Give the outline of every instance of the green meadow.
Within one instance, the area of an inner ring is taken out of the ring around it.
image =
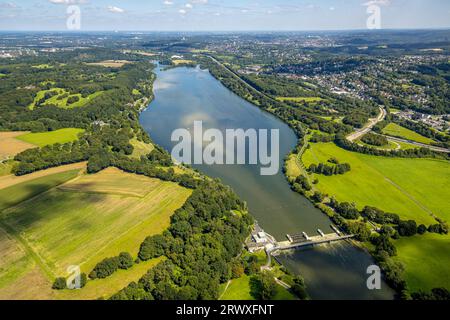
[[[227,288],[227,284],[223,284],[221,287],[224,291],[221,296],[220,300],[256,300],[256,297],[254,297],[254,289],[252,289],[252,277],[244,275],[237,279],[232,279]],[[284,288],[277,284],[274,300],[296,300],[297,298],[290,292]]]
[[[439,287],[444,287],[450,291],[450,275],[449,271],[450,261],[450,235],[444,235],[428,233],[412,237],[402,238],[394,242],[397,249],[397,255],[396,259],[403,263],[405,267],[404,277],[411,292],[422,290],[427,291]]]
[[[58,143],[64,144],[70,142],[77,140],[80,133],[84,133],[84,129],[72,128],[66,128],[58,130],[40,133],[30,133],[26,134],[16,137],[16,139],[41,147]]]
[[[17,184],[0,190],[0,211],[12,206],[16,205],[25,200],[31,198],[44,192],[76,177],[80,170],[73,170],[64,172],[39,178],[29,181]],[[0,212],[0,217],[2,216]]]
[[[448,221],[450,220],[450,208],[448,204],[448,196],[450,189],[450,165],[448,161],[429,159],[413,159],[380,157],[361,154],[347,151],[338,147],[333,143],[312,143],[311,148],[306,151],[301,159],[307,168],[311,164],[326,163],[330,158],[335,157],[342,163],[350,163],[351,171],[343,175],[328,176],[320,175],[315,175],[320,181],[315,187],[324,193],[335,197],[338,201],[355,202],[358,208],[362,208],[367,205],[377,207],[385,211],[399,214],[404,219],[412,219],[419,223],[428,225],[436,223],[433,214]]]
[[[433,140],[429,138],[423,136],[413,131],[403,127],[394,123],[389,123],[383,130],[384,134],[396,137],[403,138],[408,140],[415,141],[420,143],[429,144],[433,143]]]
[[[36,106],[37,102],[44,98],[47,92],[57,92],[57,94],[46,100],[42,105],[55,105],[60,108],[68,109],[82,107],[86,105],[89,102],[101,95],[104,91],[99,91],[92,94],[83,98],[81,94],[71,94],[63,88],[53,88],[48,90],[42,90],[38,92],[33,102],[29,105],[29,109],[33,110]],[[78,97],[79,99],[78,101],[68,105],[68,99],[72,97]]]

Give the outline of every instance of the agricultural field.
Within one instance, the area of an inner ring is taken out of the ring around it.
[[[397,249],[397,259],[404,264],[405,268],[404,276],[411,291],[423,290],[428,291],[434,288],[444,287],[450,291],[450,276],[448,269],[450,262],[449,247],[450,249],[450,235],[444,235],[428,233],[422,235],[418,235],[413,237],[403,238],[395,241],[395,245]]]
[[[0,298],[7,289],[10,295],[13,287],[19,287],[23,277],[32,273],[47,287],[55,277],[65,275],[68,265],[79,265],[83,272],[89,273],[95,265],[104,258],[114,256],[124,251],[136,256],[140,245],[147,236],[163,232],[170,225],[170,217],[187,199],[192,191],[181,187],[174,183],[126,173],[110,167],[97,174],[79,176],[78,171],[62,173],[18,184],[2,190],[8,192],[0,195],[7,208],[0,216],[0,227],[7,236],[3,236],[0,247],[7,247],[18,254],[8,254],[14,262],[0,268]],[[98,285],[91,285],[73,298],[85,298],[91,295],[98,295],[102,288],[117,291],[122,284],[128,284],[131,276],[135,281],[150,267],[139,264],[131,269],[130,273],[120,272],[114,276],[123,280],[114,283],[114,288],[99,280]],[[18,195],[19,204],[8,202],[12,190]],[[37,194],[29,194],[35,190]]]
[[[26,181],[9,186],[4,182],[10,181],[12,179],[0,179],[0,211],[18,204],[28,199],[38,195],[67,181],[76,177],[80,171],[80,169],[71,170],[37,178],[30,181]],[[8,187],[2,188],[2,184]],[[20,181],[19,179],[15,181]]]
[[[434,142],[432,139],[423,136],[413,131],[403,127],[394,123],[389,123],[383,130],[384,134],[396,137],[402,138],[413,141],[426,144],[430,144]]]
[[[46,93],[53,92],[58,93],[46,100],[40,105],[54,105],[60,108],[68,109],[82,107],[86,105],[89,102],[101,95],[104,91],[99,91],[92,94],[84,98],[81,94],[71,94],[63,88],[51,88],[53,89],[39,91],[34,99],[33,104],[32,102],[29,106],[30,111],[35,109],[40,101],[45,98]],[[78,101],[71,103],[67,101],[72,98],[78,98]]]
[[[18,137],[27,133],[28,132],[0,132],[0,161],[9,158],[13,157],[17,154],[31,148],[36,148],[33,144],[23,141],[17,139]]]
[[[58,143],[62,144],[74,141],[78,139],[78,134],[84,133],[84,129],[70,128],[63,129],[41,133],[26,133],[22,135],[16,136],[16,139],[35,146],[43,147],[47,145],[50,145]]]
[[[301,159],[307,168],[312,164],[325,163],[334,156],[342,163],[350,163],[351,171],[343,175],[329,176],[315,175],[320,181],[315,187],[322,192],[334,197],[339,201],[355,202],[360,209],[367,205],[377,207],[385,211],[399,214],[402,219],[412,219],[419,223],[428,225],[436,223],[433,214],[445,220],[450,221],[450,210],[447,203],[450,183],[450,162],[431,159],[413,159],[380,157],[361,154],[347,151],[338,147],[333,143],[313,143]]]
[[[98,66],[112,68],[120,68],[127,64],[133,63],[132,62],[125,60],[106,60],[104,61],[93,63],[87,63],[87,65]]]

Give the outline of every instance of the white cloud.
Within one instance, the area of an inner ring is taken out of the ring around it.
[[[116,13],[124,13],[125,11],[124,9],[114,6],[108,6],[108,8],[107,8],[109,12]]]
[[[12,9],[17,8],[17,5],[15,3],[9,2],[5,2],[7,3],[0,3],[0,8],[7,8]]]
[[[78,4],[83,4],[88,3],[88,0],[48,0],[50,3],[55,4],[63,4],[67,5]]]
[[[391,2],[390,0],[371,0],[362,4],[363,6],[380,5],[388,6],[392,3]]]
[[[208,0],[192,0],[190,1],[194,4],[207,4],[208,2]]]
[[[184,15],[188,12],[184,9],[180,9],[178,12],[183,15]]]
[[[163,2],[163,4],[169,6],[174,4],[174,2],[169,0],[167,0]]]
[[[191,9],[193,8],[193,5],[189,3],[188,2],[185,6],[186,8]]]

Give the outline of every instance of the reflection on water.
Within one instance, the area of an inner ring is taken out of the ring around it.
[[[296,145],[297,139],[292,130],[280,120],[263,111],[232,93],[206,71],[192,68],[177,68],[164,71],[158,70],[155,86],[155,99],[146,111],[142,113],[140,121],[155,142],[170,151],[176,143],[171,141],[171,135],[174,130],[180,128],[191,129],[195,120],[202,120],[204,129],[217,128],[223,132],[227,129],[280,129],[280,168],[283,168],[283,159]],[[247,201],[251,213],[265,230],[280,240],[285,240],[285,235],[304,231],[310,234],[317,234],[317,228],[322,229],[326,233],[332,232],[329,219],[317,209],[305,198],[291,191],[289,186],[281,170],[276,176],[261,176],[259,165],[200,165],[195,167],[210,176],[220,178],[225,184],[230,185],[243,200]],[[350,245],[341,245],[337,244],[301,251],[279,257],[288,268],[301,273],[305,278],[314,298],[392,298],[392,292],[384,290],[378,293],[371,293],[365,288],[366,270],[367,266],[374,263],[369,255]]]

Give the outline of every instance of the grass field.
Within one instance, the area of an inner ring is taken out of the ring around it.
[[[58,94],[53,96],[45,101],[42,105],[55,105],[60,108],[67,109],[82,107],[86,105],[89,102],[104,93],[103,91],[99,91],[92,94],[83,98],[81,94],[71,94],[63,88],[51,88],[53,89],[39,91],[34,99],[34,101],[29,105],[29,109],[32,110],[36,107],[37,102],[44,98],[45,94],[48,92],[52,92],[56,91]],[[75,96],[79,98],[77,102],[70,104],[67,103],[68,99]]]
[[[63,129],[41,133],[29,133],[15,137],[18,139],[29,144],[41,147],[58,143],[62,144],[77,140],[79,134],[84,132],[84,129],[70,128]]]
[[[369,205],[374,206],[389,212],[397,213],[404,219],[412,219],[427,225],[435,223],[432,213],[450,222],[450,208],[447,202],[450,185],[450,162],[428,159],[412,159],[379,157],[350,152],[340,148],[332,143],[320,143],[318,144],[311,144],[311,148],[304,153],[302,160],[307,168],[312,163],[326,163],[331,157],[335,157],[342,163],[349,163],[352,170],[344,175],[328,176],[318,175],[319,183],[315,186],[322,192],[336,197],[339,201],[355,202],[359,208]]]
[[[35,148],[35,146],[29,143],[23,141],[17,140],[17,137],[26,134],[26,132],[0,132],[0,160],[15,156],[17,154],[31,148]]]
[[[178,65],[191,64],[195,62],[191,60],[180,59],[176,59],[178,60],[172,60],[172,61],[177,67]]]
[[[76,177],[80,170],[72,170],[42,177],[29,181],[20,183],[1,189],[0,190],[0,211],[10,207],[16,205],[25,200],[33,197],[42,193],[67,181]],[[2,215],[0,212],[0,218]]]
[[[55,294],[47,291],[54,277],[65,275],[66,269],[69,265],[79,265],[83,272],[89,273],[95,265],[104,258],[117,255],[123,251],[127,251],[135,257],[143,240],[149,235],[162,233],[169,225],[171,215],[185,202],[192,192],[173,183],[126,173],[114,168],[110,168],[94,175],[77,176],[79,171],[64,172],[17,184],[6,189],[0,190],[0,197],[8,208],[0,216],[0,249],[6,248],[1,252],[8,252],[8,262],[0,262],[0,297],[27,298],[13,288],[22,288],[24,279],[30,280],[31,274],[42,288],[42,293],[35,292],[36,296],[46,298]],[[101,295],[108,295],[119,290],[131,281],[139,279],[151,265],[139,264],[128,272],[119,272],[115,276],[121,281],[94,281],[78,293],[68,292],[59,298],[95,298]],[[10,193],[16,194],[17,202],[23,201],[16,205],[11,202]]]
[[[14,161],[12,160],[8,161],[5,162],[1,163],[0,164],[0,177],[11,174],[11,171],[14,164]]]
[[[124,66],[125,64],[129,64],[133,62],[131,62],[126,60],[107,60],[103,61],[94,63],[86,63],[89,65],[95,66],[99,66],[111,68],[120,68]]]
[[[4,211],[1,219],[27,242],[32,249],[39,255],[54,275],[63,274],[68,265],[80,265],[83,271],[88,272],[103,258],[116,255],[123,251],[127,251],[136,256],[140,245],[146,236],[160,233],[169,226],[170,218],[174,211],[182,205],[192,192],[173,183],[125,173],[115,169],[107,169],[95,175],[87,175],[78,178]]]
[[[433,140],[429,138],[423,136],[417,133],[394,123],[389,123],[383,130],[384,134],[402,138],[409,140],[418,142],[420,143],[429,144],[433,143]]]
[[[232,279],[227,288],[227,284],[223,284],[221,288],[225,291],[221,294],[220,300],[256,300],[252,293],[251,276],[244,275],[237,279]],[[279,285],[277,285],[274,300],[296,300],[295,296],[287,290]]]
[[[147,271],[163,260],[163,257],[142,262],[134,266],[128,270],[119,270],[106,279],[89,280],[85,287],[79,290],[68,290],[60,291],[55,293],[55,298],[63,300],[92,300],[100,298],[108,299],[111,296],[127,286],[132,282],[138,282],[139,279],[147,273]]]
[[[405,271],[404,275],[410,291],[417,291],[421,289],[427,291],[437,287],[444,287],[450,290],[450,273],[449,269],[450,261],[450,256],[449,252],[450,244],[450,235],[443,235],[426,233],[425,235],[403,238],[395,241],[395,246],[397,247],[398,255],[397,259],[405,265]]]
[[[323,99],[319,97],[277,97],[276,99],[283,102],[288,101],[295,102],[299,102],[314,103],[322,101]]]
[[[129,142],[133,145],[134,149],[132,154],[131,157],[138,159],[142,158],[141,157],[141,156],[145,156],[149,154],[149,153],[153,151],[154,147],[152,144],[147,144],[141,141],[136,140],[138,139],[133,139]]]

